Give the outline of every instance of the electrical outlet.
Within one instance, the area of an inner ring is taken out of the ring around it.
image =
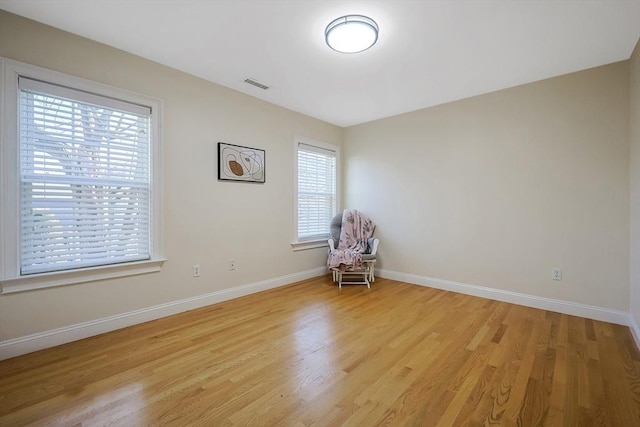
[[[193,275],[193,277],[200,277],[200,265],[193,265],[192,271]]]
[[[229,271],[235,271],[236,267],[236,261],[234,260],[230,260],[229,263]]]
[[[552,279],[554,280],[561,281],[562,279],[562,269],[560,268],[552,268]]]

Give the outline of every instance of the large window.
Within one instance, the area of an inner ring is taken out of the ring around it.
[[[298,242],[323,240],[329,237],[329,227],[332,217],[336,214],[338,207],[338,195],[337,191],[338,185],[338,148],[334,146],[317,142],[297,140],[296,143],[297,169],[296,203],[297,213],[296,237]]]
[[[14,279],[39,277],[46,273],[74,272],[99,267],[120,266],[151,261],[159,257],[159,246],[154,244],[154,234],[158,235],[157,209],[153,199],[157,188],[154,160],[158,157],[156,116],[152,105],[110,89],[78,80],[78,86],[70,86],[74,79],[68,76],[62,80],[52,73],[39,73],[35,66],[33,73],[10,69],[5,72],[16,73],[17,99],[4,105],[16,107],[17,131],[4,135],[3,145],[12,145],[17,157],[17,167],[2,165],[12,177],[15,197],[7,202],[6,217],[15,217],[17,228],[13,241],[16,266],[4,265],[3,288]],[[13,248],[5,246],[4,251],[10,256]],[[3,220],[3,231],[9,231],[7,222]]]

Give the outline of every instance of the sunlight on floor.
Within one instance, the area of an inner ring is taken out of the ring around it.
[[[139,383],[128,384],[97,396],[89,402],[79,401],[76,410],[65,410],[65,413],[72,415],[73,419],[63,419],[55,420],[56,423],[69,423],[78,422],[79,420],[90,425],[97,424],[106,419],[110,420],[116,424],[131,425],[145,425],[145,420],[144,409],[148,402],[143,392],[144,388],[143,384]]]
[[[295,324],[295,350],[297,354],[306,356],[297,360],[294,367],[296,373],[293,377],[295,393],[302,399],[314,399],[318,392],[316,385],[326,381],[327,377],[335,375],[335,366],[334,362],[336,357],[334,343],[336,335],[336,327],[334,315],[325,304],[320,303],[305,307],[296,313]]]

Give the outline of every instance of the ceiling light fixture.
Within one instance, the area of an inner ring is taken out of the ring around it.
[[[359,15],[347,15],[336,19],[329,24],[325,30],[325,38],[327,45],[336,51],[344,53],[357,53],[368,49],[374,45],[377,41],[379,28],[375,21],[365,16]]]

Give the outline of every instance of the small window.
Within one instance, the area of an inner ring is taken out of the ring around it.
[[[18,165],[2,164],[10,177],[7,183],[15,187],[3,200],[5,217],[2,228],[14,243],[4,248],[15,247],[15,252],[6,254],[16,265],[6,265],[2,275],[3,292],[11,289],[16,279],[39,277],[52,273],[56,274],[56,284],[66,284],[60,273],[75,273],[71,283],[92,280],[79,277],[76,272],[104,267],[139,264],[160,259],[159,174],[156,168],[159,157],[157,113],[158,104],[152,105],[111,88],[23,64],[4,71],[15,74],[14,84],[17,88],[16,111],[7,114],[16,118],[17,128],[4,134],[5,150],[14,151]],[[29,289],[48,286],[45,278],[42,283],[31,285]],[[12,232],[10,218],[14,219],[18,229]],[[103,272],[99,278],[107,278]]]
[[[297,216],[296,235],[297,241],[315,241],[329,238],[330,233],[329,226],[331,220],[337,211],[338,197],[338,176],[337,172],[339,148],[328,144],[297,141],[297,181],[296,202]]]

